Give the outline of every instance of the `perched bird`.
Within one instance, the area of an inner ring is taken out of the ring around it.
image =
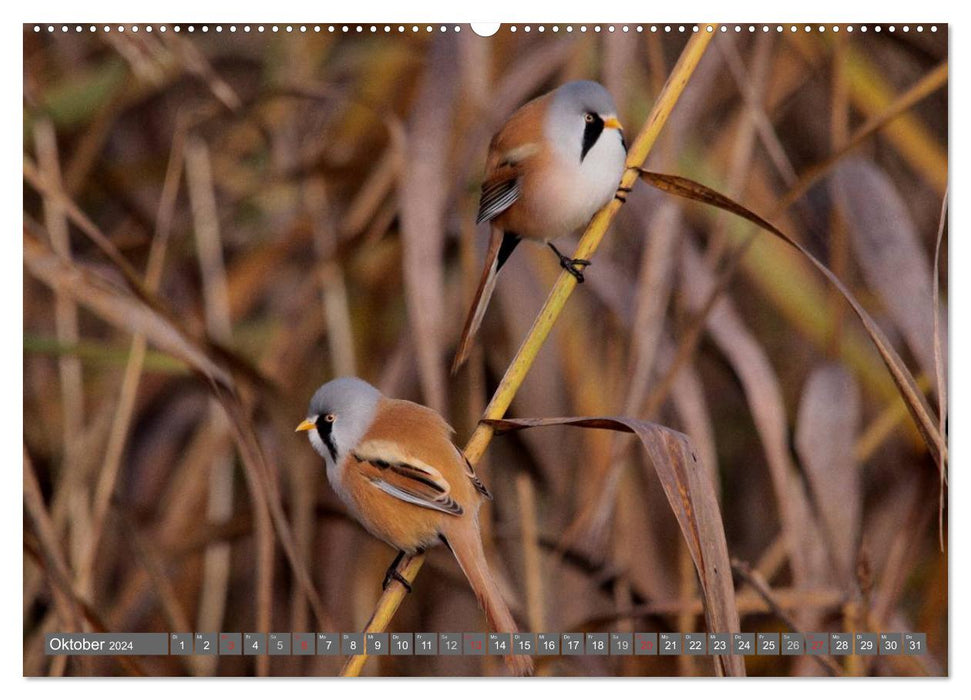
[[[451,550],[469,582],[494,632],[517,632],[516,625],[486,562],[478,524],[478,513],[482,500],[492,498],[469,462],[451,440],[452,429],[436,411],[412,402],[384,397],[377,389],[359,378],[347,377],[330,381],[319,388],[310,401],[308,416],[295,430],[307,432],[312,446],[324,458],[328,481],[350,512],[369,532],[399,551],[384,581],[385,588],[394,578],[411,590],[410,584],[399,575],[396,566],[406,554],[416,554],[441,542]],[[529,656],[506,656],[506,662],[512,671],[521,675],[531,673],[533,665]]]
[[[482,276],[466,321],[452,367],[453,375],[466,359],[494,288],[497,273],[523,237],[548,244],[559,258],[560,264],[581,283],[588,260],[570,258],[559,251],[551,242],[585,226],[596,212],[617,194],[625,166],[626,146],[612,96],[601,84],[591,81],[574,81],[566,84],[525,104],[514,113],[490,142],[476,223],[491,222],[491,235]]]

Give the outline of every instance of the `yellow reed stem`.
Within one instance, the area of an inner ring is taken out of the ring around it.
[[[716,24],[698,24],[698,30],[689,40],[660,93],[647,120],[628,151],[627,167],[619,186],[631,189],[638,178],[638,170],[644,163],[689,79],[697,66],[717,29]],[[523,382],[537,355],[577,284],[575,278],[564,270],[559,276],[551,292],[505,374],[483,415],[481,420],[502,418]],[[585,231],[574,254],[574,258],[591,259],[623,202],[615,198],[596,214]],[[379,632],[385,629],[403,600],[407,590],[395,580],[384,591],[364,632]],[[494,435],[494,428],[480,422],[463,451],[473,465],[478,462]],[[413,581],[425,560],[422,554],[404,560],[398,570],[408,581]],[[367,658],[365,654],[350,656],[341,671],[342,676],[358,676]]]

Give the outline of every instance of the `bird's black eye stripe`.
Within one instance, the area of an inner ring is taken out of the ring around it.
[[[332,432],[334,417],[332,414],[319,415],[315,423],[317,431],[328,450],[332,458],[336,463],[337,457],[337,447]]]
[[[599,115],[592,113],[585,114],[585,122],[580,160],[582,162],[589,151],[593,146],[603,131],[604,127],[604,121]]]

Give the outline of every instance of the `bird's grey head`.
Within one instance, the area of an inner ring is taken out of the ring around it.
[[[345,453],[358,443],[372,423],[381,394],[375,387],[357,377],[344,377],[327,382],[317,390],[311,399],[306,420],[298,426],[297,431],[306,431],[313,447],[330,465],[339,463]]]
[[[621,125],[617,118],[617,110],[612,96],[600,83],[585,80],[566,83],[554,91],[546,128],[555,143],[582,162],[593,147],[604,138],[618,141],[626,152]]]

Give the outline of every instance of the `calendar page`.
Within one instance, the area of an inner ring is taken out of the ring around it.
[[[669,23],[24,23],[23,27],[23,676],[904,677],[948,677],[948,24],[927,22],[844,24]]]

